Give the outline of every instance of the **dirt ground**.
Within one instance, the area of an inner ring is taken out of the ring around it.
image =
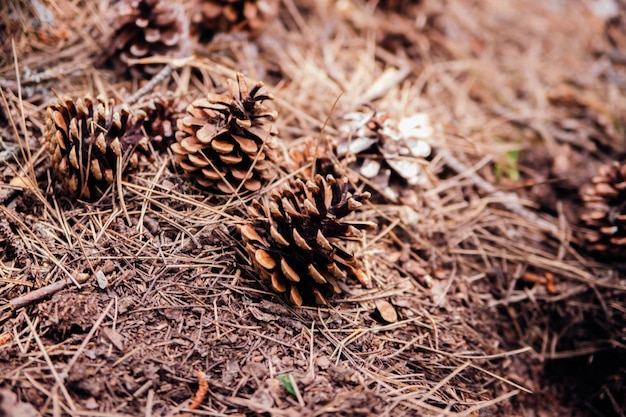
[[[218,197],[198,187],[173,166],[171,152],[154,150],[151,161],[93,203],[70,198],[55,179],[41,141],[47,106],[61,96],[103,95],[123,104],[148,81],[117,74],[102,62],[112,30],[105,18],[112,10],[108,0],[45,0],[1,2],[0,43],[0,416],[404,416],[626,416],[626,260],[590,253],[582,243],[581,192],[602,165],[626,159],[626,5],[619,0],[426,0],[411,2],[351,0],[281,0],[279,16],[257,37],[225,32],[210,40],[193,38],[189,57],[154,59],[173,70],[153,85],[153,91],[171,92],[182,105],[223,88],[240,71],[250,80],[262,80],[275,99],[267,104],[276,110],[283,167],[278,178],[255,194]],[[373,197],[353,217],[376,222],[378,228],[352,247],[373,283],[369,289],[347,280],[343,292],[323,307],[292,307],[257,279],[235,230],[246,218],[246,207],[292,176],[287,161],[291,151],[316,140],[340,138],[347,116],[366,103],[398,120],[417,115],[428,121],[431,155],[421,161],[422,181],[410,186],[397,175],[390,178],[387,192],[359,175],[356,165],[342,165],[356,188],[369,190]],[[397,320],[381,318],[384,300],[397,312]]]

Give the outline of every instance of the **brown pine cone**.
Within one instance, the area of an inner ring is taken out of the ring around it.
[[[75,101],[69,98],[61,98],[59,103],[48,106],[42,142],[48,151],[51,164],[57,178],[72,196],[89,200],[94,200],[100,197],[115,180],[119,169],[125,174],[138,167],[140,155],[148,153],[148,141],[141,131],[142,120],[132,114],[126,105],[114,110],[111,103],[99,97],[94,101],[89,97]]]
[[[584,212],[581,216],[581,221],[588,229],[585,233],[585,244],[590,251],[605,257],[612,257],[623,260],[626,255],[626,166],[616,162],[612,165],[600,167],[598,174],[592,180],[592,186],[583,190],[582,197],[585,204]]]
[[[326,139],[308,138],[301,143],[290,148],[288,152],[288,157],[284,164],[283,169],[287,172],[292,172],[296,177],[303,178],[312,178],[316,174],[320,174],[323,176],[330,174],[337,178],[344,176],[344,168],[338,164],[337,158],[334,154],[335,143],[330,139]]]
[[[276,175],[277,147],[277,131],[272,122],[276,119],[277,113],[264,105],[262,101],[274,99],[271,95],[262,91],[263,83],[259,81],[249,92],[242,74],[237,74],[237,82],[229,80],[229,96],[210,94],[206,97],[195,101],[187,107],[187,115],[179,119],[177,123],[176,143],[171,146],[177,164],[202,186],[218,193],[233,193],[242,185],[242,190],[256,191]]]
[[[348,191],[348,183],[343,179],[336,180],[331,174],[324,178],[317,174],[314,180],[305,182],[297,179],[284,189],[274,191],[266,202],[255,201],[248,209],[248,222],[240,226],[239,230],[251,263],[260,278],[278,293],[285,294],[288,301],[294,305],[311,304],[327,304],[327,297],[341,292],[340,283],[349,276],[354,277],[364,286],[369,286],[370,282],[359,261],[345,248],[345,240],[359,240],[362,230],[375,227],[373,223],[342,220],[362,205],[370,197],[369,193],[351,195]]]
[[[204,34],[208,34],[211,37],[217,33],[222,33],[234,31],[245,31],[254,35],[259,33],[277,16],[279,9],[279,0],[198,0],[198,6],[192,20]]]
[[[116,70],[121,73],[129,72],[134,78],[143,78],[156,74],[162,66],[153,64],[133,66],[132,60],[155,56],[170,56],[175,57],[187,55],[189,48],[189,28],[181,6],[175,2],[168,2],[164,0],[122,0],[116,7],[111,19],[111,23],[115,31],[112,38],[110,52],[110,60]]]
[[[138,104],[138,108],[145,113],[143,124],[145,132],[154,148],[159,151],[164,151],[175,141],[176,121],[184,115],[184,106],[181,105],[179,98],[170,92],[164,93],[158,92],[153,94],[144,102]]]

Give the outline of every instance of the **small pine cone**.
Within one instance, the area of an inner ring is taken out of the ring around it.
[[[111,109],[112,103],[108,103],[99,97],[94,101],[89,97],[75,101],[69,98],[61,98],[59,103],[48,106],[44,130],[43,143],[49,153],[51,164],[56,176],[72,196],[89,200],[98,199],[114,181],[120,167],[124,174],[138,167],[140,155],[147,153],[148,142],[141,132],[142,120],[133,116],[127,106],[122,106],[118,109]]]
[[[339,157],[349,156],[356,157],[356,161],[348,166],[370,181],[370,182],[392,199],[397,198],[397,193],[389,187],[390,179],[393,173],[410,185],[420,184],[424,179],[421,165],[425,157],[429,156],[431,152],[431,146],[424,140],[431,137],[433,131],[427,116],[423,114],[417,114],[411,117],[405,118],[398,122],[386,113],[373,110],[366,105],[359,111],[345,115],[346,123],[339,127],[342,134],[337,147],[337,153]]]
[[[311,138],[307,138],[301,144],[291,147],[288,152],[288,158],[285,162],[284,169],[287,172],[293,172],[298,178],[312,178],[316,174],[320,174],[323,176],[330,174],[337,178],[344,176],[344,169],[337,164],[337,158],[334,154],[335,143],[329,138],[320,140]]]
[[[626,166],[615,162],[612,166],[602,166],[599,170],[598,175],[593,178],[591,187],[583,190],[582,197],[585,207],[584,213],[580,216],[582,223],[588,227],[585,236],[585,244],[590,251],[604,256],[612,256],[623,259],[626,254]]]
[[[187,107],[187,115],[177,120],[176,142],[171,147],[174,154],[176,163],[202,186],[218,193],[233,193],[242,184],[243,190],[256,191],[276,175],[277,148],[277,131],[272,122],[278,114],[261,103],[274,97],[262,91],[263,83],[259,81],[249,92],[242,74],[237,74],[237,82],[229,80],[230,97],[217,94],[209,94],[207,98],[198,99]]]
[[[348,183],[342,179],[337,180],[331,174],[325,178],[316,174],[314,181],[294,180],[290,187],[273,192],[265,204],[255,201],[248,209],[249,223],[240,226],[239,230],[251,262],[259,277],[278,293],[285,294],[289,302],[300,307],[303,303],[323,305],[327,303],[327,296],[342,292],[339,283],[349,276],[356,277],[362,285],[369,286],[369,279],[362,269],[359,261],[346,249],[343,241],[359,239],[362,230],[376,226],[369,222],[355,222],[342,220],[370,197],[369,192],[351,195],[348,191]]]
[[[143,125],[146,135],[150,138],[150,142],[155,149],[159,151],[164,151],[175,141],[176,121],[184,115],[184,109],[181,105],[179,98],[169,92],[165,94],[158,92],[151,95],[147,101],[138,105],[139,109],[145,113]]]
[[[278,15],[279,7],[279,0],[198,0],[198,5],[197,10],[192,19],[205,34],[214,35],[217,33],[224,33],[234,31],[245,31],[254,35],[260,32]]]
[[[178,3],[162,0],[121,0],[112,16],[111,23],[115,31],[113,35],[110,51],[110,59],[115,69],[121,73],[129,72],[134,78],[142,78],[156,74],[162,66],[153,64],[138,66],[133,66],[132,60],[155,56],[169,56],[174,57],[187,55],[189,48],[189,29],[187,21],[184,16],[182,7]]]

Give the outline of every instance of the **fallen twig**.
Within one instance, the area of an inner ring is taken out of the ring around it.
[[[132,95],[126,99],[126,103],[130,105],[135,103],[145,95],[151,91],[156,85],[160,83],[164,80],[172,73],[173,67],[170,65],[166,65],[163,69],[156,74],[149,82],[139,89]]]
[[[200,370],[197,372],[198,384],[198,389],[194,397],[192,402],[188,408],[192,410],[197,409],[201,405],[205,398],[208,391],[208,380],[205,373]]]
[[[64,289],[74,282],[69,278],[53,283],[41,288],[31,291],[24,295],[13,298],[9,301],[9,305],[15,310],[35,302],[52,295]],[[80,284],[86,282],[90,276],[89,274],[79,274],[75,280]]]

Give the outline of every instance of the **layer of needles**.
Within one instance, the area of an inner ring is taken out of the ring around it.
[[[36,1],[0,4],[0,251],[0,414],[65,415],[177,415],[196,412],[203,415],[352,416],[383,415],[529,415],[539,409],[548,415],[624,415],[626,296],[624,265],[618,260],[601,263],[584,249],[578,190],[595,175],[595,166],[624,158],[624,100],[623,50],[604,36],[607,27],[617,36],[615,21],[606,27],[609,12],[577,0],[568,3],[424,0],[410,4],[355,0],[281,2],[279,15],[255,38],[235,32],[216,34],[208,44],[195,39],[187,57],[149,57],[150,65],[166,69],[151,79],[127,79],[100,65],[112,30],[103,18],[111,7],[108,0]],[[165,145],[148,148],[150,162],[109,186],[95,202],[80,201],[57,189],[42,142],[46,107],[60,96],[108,98],[137,110],[154,91],[185,105],[210,94],[224,94],[237,73],[244,73],[249,86],[261,79],[277,108],[281,173],[253,193],[213,195],[181,174]],[[351,220],[377,223],[378,229],[348,243],[370,286],[348,281],[326,306],[296,308],[287,303],[244,262],[246,247],[233,237],[244,222],[247,208],[299,176],[329,167],[350,179],[350,192],[372,194]],[[392,181],[393,197],[351,168],[351,156],[314,153],[342,135],[343,116],[369,105],[400,120],[424,114],[432,125],[429,158],[420,160],[420,184]],[[321,159],[297,167],[287,159],[305,147]]]

